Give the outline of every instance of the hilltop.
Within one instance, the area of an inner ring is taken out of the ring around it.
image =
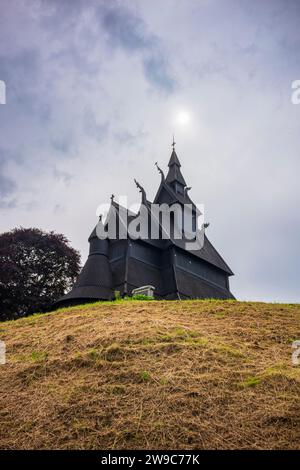
[[[226,301],[123,301],[80,306],[0,324],[0,339],[7,343],[7,365],[0,365],[0,448],[5,449],[225,449],[300,449],[300,367],[291,365],[291,341],[300,338],[300,305],[291,305]]]

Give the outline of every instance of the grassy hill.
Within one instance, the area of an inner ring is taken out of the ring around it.
[[[291,365],[291,341],[300,338],[300,305],[289,305],[226,301],[124,301],[81,306],[0,324],[0,338],[7,343],[7,364],[0,367],[0,448],[5,449],[107,449],[153,448],[158,449],[241,449],[300,448],[300,367]]]

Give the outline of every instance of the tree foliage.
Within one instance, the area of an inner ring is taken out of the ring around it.
[[[36,312],[47,311],[56,300],[60,297],[71,287],[79,273],[80,265],[80,254],[69,245],[69,241],[64,235],[51,232],[47,233],[35,228],[17,228],[0,235],[0,320],[13,319]]]

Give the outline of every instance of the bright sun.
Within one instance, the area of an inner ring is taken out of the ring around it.
[[[186,126],[190,122],[191,118],[189,113],[185,111],[179,111],[176,115],[176,123],[182,126]]]

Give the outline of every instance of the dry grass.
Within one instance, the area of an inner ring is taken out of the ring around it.
[[[8,363],[0,368],[0,448],[5,449],[234,449],[300,449],[300,367],[291,366],[291,342],[300,337],[300,306],[227,301],[125,302],[103,303],[66,309],[53,313],[0,324],[0,338],[6,341]]]

